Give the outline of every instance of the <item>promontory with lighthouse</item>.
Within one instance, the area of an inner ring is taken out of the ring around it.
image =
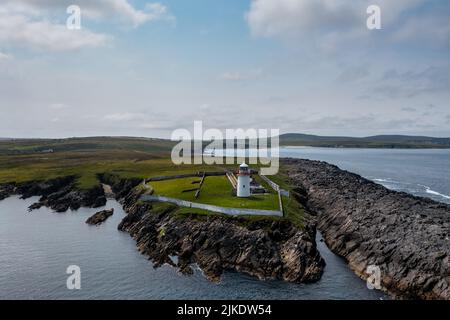
[[[279,173],[275,175],[262,175],[261,166],[248,161],[227,165],[188,165],[174,166],[167,154],[173,144],[157,139],[123,138],[102,137],[46,141],[28,141],[0,142],[5,151],[1,157],[5,167],[0,168],[0,200],[7,201],[16,196],[34,201],[28,206],[32,216],[38,218],[38,211],[48,208],[62,215],[69,211],[78,214],[87,208],[99,208],[99,212],[87,220],[86,228],[98,228],[99,235],[119,213],[107,206],[112,201],[118,201],[126,214],[120,218],[117,228],[133,237],[140,252],[149,257],[154,267],[170,265],[186,276],[195,274],[195,266],[201,269],[204,276],[214,282],[220,282],[225,272],[233,271],[250,275],[261,280],[281,280],[294,283],[312,283],[324,281],[322,275],[327,269],[327,261],[318,249],[320,239],[336,254],[343,257],[355,274],[369,281],[379,272],[383,275],[378,282],[371,282],[375,289],[386,291],[394,298],[449,299],[449,288],[447,280],[448,264],[449,205],[429,199],[391,190],[377,183],[324,162],[281,157]],[[19,144],[23,151],[9,148]]]

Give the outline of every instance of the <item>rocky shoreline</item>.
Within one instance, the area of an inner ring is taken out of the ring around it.
[[[221,275],[226,269],[242,272],[264,279],[280,279],[293,282],[311,282],[319,280],[326,265],[317,250],[315,240],[315,222],[331,251],[346,259],[349,265],[361,278],[366,279],[368,266],[380,267],[382,289],[399,298],[414,299],[450,299],[450,205],[390,190],[373,182],[324,162],[295,159],[282,159],[281,163],[288,175],[293,189],[291,193],[313,217],[305,229],[299,229],[288,221],[256,221],[244,224],[242,218],[188,214],[181,217],[176,214],[176,207],[167,204],[143,203],[139,201],[140,192],[133,189],[142,181],[138,179],[120,179],[112,175],[103,175],[99,177],[102,184],[108,185],[116,198],[123,206],[127,215],[117,228],[130,234],[135,240],[140,251],[151,259],[156,267],[166,263],[178,268],[184,274],[192,273],[191,264],[197,264],[210,280],[219,281]],[[76,177],[69,176],[45,181],[0,185],[0,200],[12,195],[20,195],[24,198],[40,196],[39,201],[31,206],[30,210],[47,206],[58,212],[85,207],[103,207],[106,202],[105,192],[101,184],[87,190],[78,190],[75,185]]]
[[[445,204],[399,192],[395,192],[355,174],[340,169],[324,162],[295,159],[283,159],[282,164],[286,169],[300,201],[310,212],[317,215],[318,227],[330,249],[335,253],[345,258],[352,269],[363,279],[368,278],[367,267],[372,265],[380,267],[382,288],[397,297],[412,299],[450,299],[450,205]]]
[[[273,221],[268,220],[256,221],[245,226],[240,225],[246,219],[215,216],[201,216],[194,214],[179,217],[173,214],[177,207],[170,204],[151,203],[139,204],[128,198],[124,207],[128,213],[119,226],[119,230],[126,231],[136,240],[139,250],[150,257],[156,268],[166,263],[178,268],[184,274],[192,273],[191,265],[195,263],[211,281],[217,282],[225,270],[242,272],[263,279],[280,279],[291,282],[304,283],[318,281],[323,273],[325,263],[316,247],[315,240],[315,229],[301,230],[287,220]],[[171,257],[177,256],[176,263]]]
[[[302,283],[318,281],[323,273],[325,263],[316,247],[315,240],[315,225],[310,223],[303,231],[288,221],[259,220],[244,226],[245,219],[232,218],[215,215],[204,217],[193,214],[181,217],[174,214],[177,206],[164,204],[162,209],[155,203],[139,203],[140,192],[133,189],[142,181],[138,179],[122,179],[109,175],[99,176],[102,183],[108,185],[116,198],[122,205],[127,214],[118,227],[119,230],[127,232],[136,240],[138,249],[152,260],[155,268],[167,263],[177,268],[184,274],[192,273],[191,265],[196,264],[211,281],[219,281],[224,270],[231,270],[245,273],[263,279],[281,279],[286,281]],[[38,202],[30,206],[30,210],[46,206],[58,212],[63,212],[69,209],[75,210],[81,207],[100,207],[106,204],[105,192],[101,185],[88,190],[78,191],[74,184],[76,177],[67,177],[44,181],[35,181],[22,184],[0,185],[0,197],[5,198],[16,193],[26,199],[32,196],[41,196]],[[87,223],[96,224],[103,222],[111,213],[100,211],[88,219]]]
[[[75,211],[81,207],[90,207],[95,208],[104,206],[106,203],[106,198],[102,187],[99,185],[89,189],[83,190],[78,189],[75,184],[76,176],[69,176],[65,177],[57,178],[44,181],[31,181],[23,183],[11,183],[0,186],[0,200],[13,195],[20,195],[23,200],[35,196],[39,196],[40,200],[29,207],[29,211],[35,210],[43,206],[46,206],[57,212],[64,212],[70,209]]]

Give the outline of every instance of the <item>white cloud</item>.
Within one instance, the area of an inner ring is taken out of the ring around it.
[[[28,13],[15,11],[15,8],[5,6],[0,9],[0,42],[4,45],[30,48],[35,49],[55,51],[64,51],[78,49],[85,47],[98,47],[107,44],[109,39],[107,35],[95,33],[86,29],[78,30],[71,30],[67,29],[65,24],[61,24],[53,23],[43,17],[36,17]]]
[[[238,81],[245,80],[254,79],[262,77],[264,73],[262,69],[254,69],[256,70],[251,70],[242,72],[238,71],[227,71],[220,75],[220,79],[228,81]]]
[[[337,0],[253,0],[249,10],[245,16],[253,36],[272,37],[278,37],[304,46],[304,41],[322,48],[333,48],[343,43],[347,44],[351,41],[351,47],[355,46],[354,40],[360,41],[366,39],[377,31],[369,31],[366,26],[367,15],[366,10],[369,5],[374,4],[373,0],[355,0],[351,1]],[[450,22],[446,16],[436,22],[434,18],[439,9],[435,9],[434,14],[430,15],[414,9],[425,3],[426,0],[379,0],[375,3],[380,6],[383,32],[381,36],[396,40],[415,41],[419,38],[429,38],[440,42],[444,41],[448,42],[448,37],[450,33]]]
[[[137,27],[148,22],[155,21],[174,21],[175,17],[170,13],[167,7],[159,3],[147,3],[142,11],[135,8],[126,0],[102,0],[95,3],[91,3],[94,1],[90,1],[80,5],[81,8],[85,8],[87,11],[93,13],[98,16],[116,15],[127,21],[131,22],[133,27]]]
[[[7,0],[0,7],[0,43],[6,46],[23,47],[42,50],[55,51],[63,51],[74,50],[86,47],[100,47],[109,44],[113,37],[106,34],[94,32],[84,27],[83,20],[116,17],[135,27],[151,21],[165,21],[174,22],[175,18],[166,7],[159,3],[147,3],[142,11],[134,7],[126,0],[100,0],[96,1],[86,0],[80,0],[75,3],[81,8],[81,14],[82,30],[69,30],[66,26],[67,13],[66,8],[73,4],[72,0],[51,1],[47,0],[38,1],[32,0]]]
[[[410,42],[415,42],[421,45],[426,44],[436,46],[448,46],[450,43],[450,23],[447,15],[436,13],[434,14],[428,14],[418,17],[417,16],[408,18],[404,24],[394,32],[392,39],[395,41]]]
[[[145,116],[144,115],[140,113],[133,113],[125,112],[123,113],[117,113],[109,114],[105,116],[104,117],[105,120],[118,121],[129,121],[141,119]]]
[[[136,8],[127,0],[78,0],[74,2],[73,0],[58,0],[60,1],[44,0],[39,1],[33,0],[8,0],[11,6],[32,12],[52,12],[58,10],[65,14],[65,10],[69,5],[76,4],[81,8],[82,18],[86,18],[95,19],[115,16],[126,22],[131,24],[133,27],[137,27],[148,22],[155,21],[174,21],[175,17],[170,13],[167,7],[159,3],[147,3],[142,10]]]
[[[61,103],[55,103],[50,105],[50,108],[56,110],[60,110],[69,108],[69,106],[65,104]]]
[[[3,61],[12,59],[12,56],[8,54],[1,52],[0,53],[0,61]]]
[[[253,0],[250,9],[246,16],[247,20],[253,34],[257,36],[271,36],[296,37],[312,31],[319,30],[326,32],[334,31],[337,29],[346,29],[354,27],[361,22],[364,17],[364,14],[358,14],[358,8],[361,5],[355,5],[355,1],[349,2],[325,0],[280,0],[276,1],[266,0]]]
[[[221,75],[220,78],[224,80],[233,81],[238,81],[243,79],[243,77],[241,73],[236,71],[232,71],[234,72],[226,72]]]

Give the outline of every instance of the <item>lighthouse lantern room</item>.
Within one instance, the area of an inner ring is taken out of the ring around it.
[[[237,195],[239,197],[250,197],[250,180],[251,182],[250,174],[250,170],[247,164],[244,163],[240,165],[238,174]]]

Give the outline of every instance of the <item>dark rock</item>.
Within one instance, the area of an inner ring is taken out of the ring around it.
[[[29,207],[29,211],[45,206],[50,208],[57,212],[64,212],[70,209],[75,211],[81,207],[93,207],[95,208],[104,206],[107,200],[102,185],[98,185],[88,189],[78,189],[75,184],[76,178],[75,176],[70,176],[42,181],[32,181],[19,184],[17,186],[14,190],[15,193],[21,194],[23,199],[35,196],[41,196],[39,202],[34,204]]]
[[[18,183],[17,189],[17,193],[22,195],[23,199],[29,198],[33,196],[47,196],[58,191],[63,188],[74,184],[76,177],[74,176],[69,176],[65,177],[61,177],[44,181],[31,181],[19,184]]]
[[[369,265],[377,265],[381,271],[381,283],[384,289],[399,297],[417,299],[450,299],[450,265],[449,261],[450,249],[450,205],[442,204],[426,198],[416,197],[405,193],[395,192],[355,174],[341,170],[337,167],[323,162],[294,159],[284,159],[282,163],[286,168],[293,183],[297,186],[294,190],[303,197],[308,209],[317,215],[318,227],[331,250],[346,259],[353,270],[363,278],[367,278],[366,270]],[[306,194],[298,190],[306,190]]]
[[[33,204],[28,207],[28,211],[36,210],[41,208],[43,205],[43,203],[41,202],[37,202]]]
[[[100,196],[98,197],[94,200],[94,201],[92,205],[93,208],[97,208],[105,206],[107,201],[106,196]]]
[[[100,174],[99,178],[101,182],[110,186],[117,200],[122,199],[128,196],[131,191],[139,184],[144,180],[136,178],[122,179],[114,175],[110,174]]]
[[[100,211],[96,213],[87,219],[86,222],[87,224],[96,225],[103,223],[108,218],[113,215],[114,211],[113,207],[112,209]]]
[[[16,189],[14,184],[2,184],[4,185],[0,185],[0,201],[5,199],[14,194]]]

